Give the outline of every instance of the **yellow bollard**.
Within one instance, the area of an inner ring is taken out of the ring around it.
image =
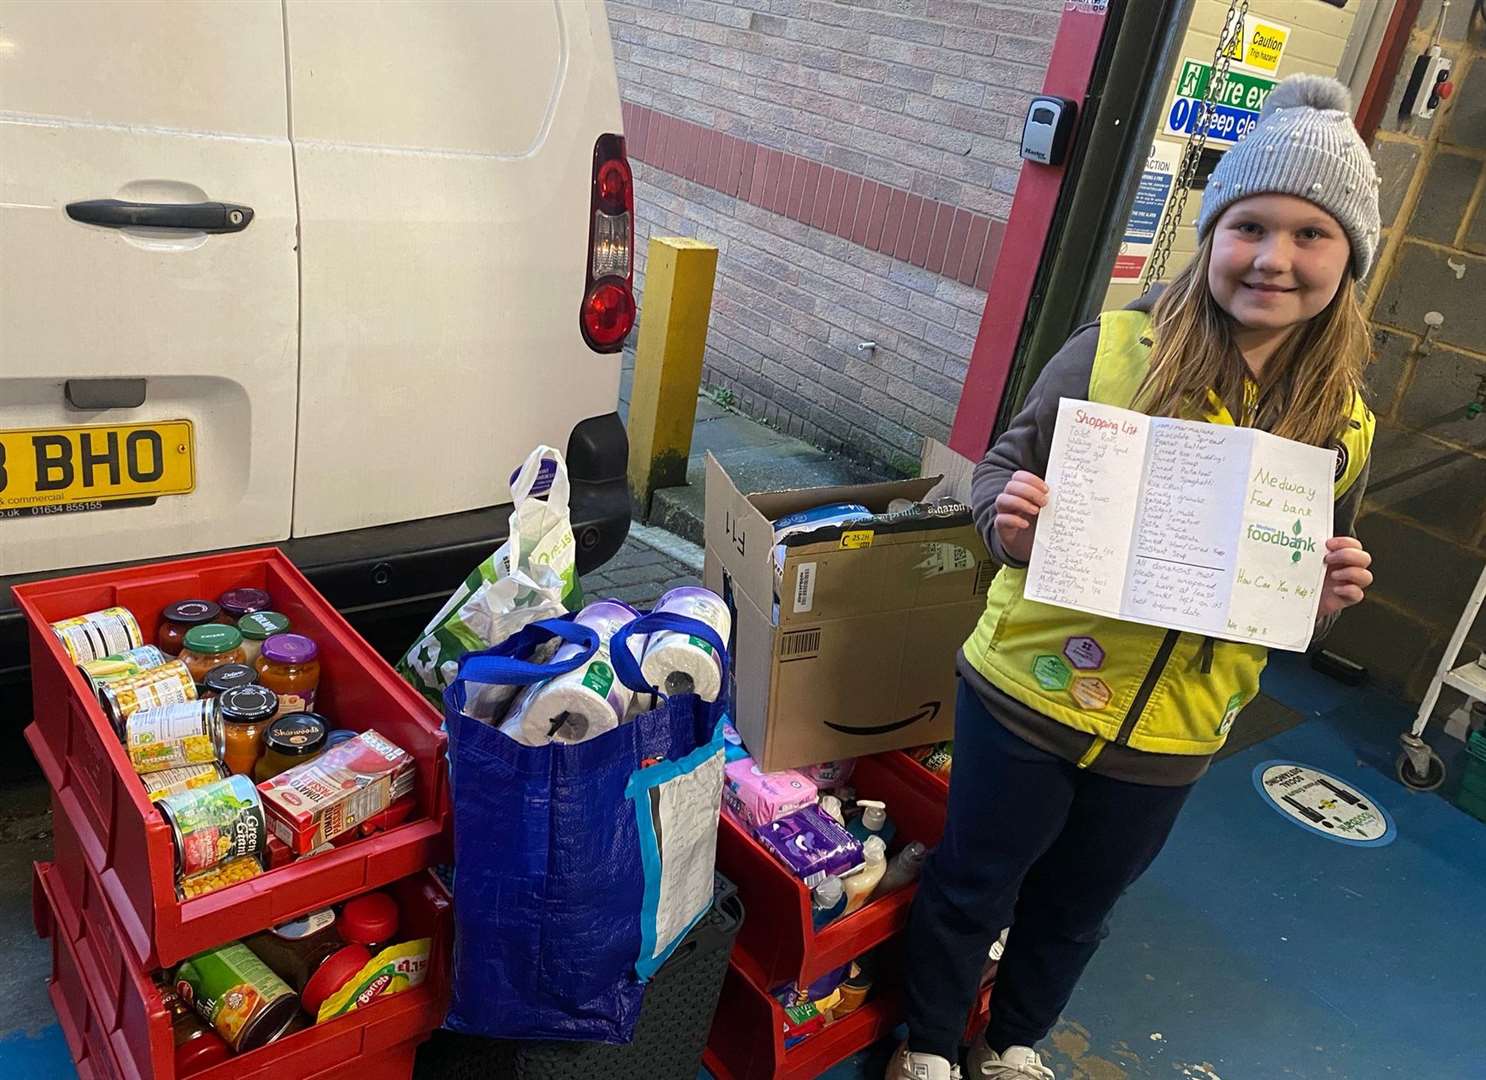
[[[652,237],[649,246],[634,378],[628,417],[629,458],[628,481],[639,514],[647,515],[654,490],[685,484],[718,254],[716,246],[685,237]]]

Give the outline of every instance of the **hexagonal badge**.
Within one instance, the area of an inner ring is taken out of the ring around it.
[[[1072,672],[1062,658],[1051,654],[1042,654],[1035,658],[1032,668],[1032,672],[1038,683],[1045,690],[1057,691],[1066,690],[1072,677]]]
[[[1106,656],[1105,651],[1095,638],[1085,636],[1074,636],[1068,638],[1062,651],[1074,668],[1082,670],[1094,670],[1102,667]]]
[[[1112,689],[1101,679],[1096,677],[1082,676],[1072,680],[1071,695],[1081,708],[1091,711],[1102,710],[1107,707],[1112,697]]]

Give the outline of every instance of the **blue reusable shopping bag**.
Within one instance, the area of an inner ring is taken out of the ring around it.
[[[465,656],[444,700],[454,805],[455,903],[454,986],[446,1027],[460,1033],[498,1037],[629,1042],[643,1002],[644,985],[710,905],[724,762],[720,720],[725,703],[707,703],[692,694],[667,697],[645,683],[628,645],[630,637],[663,630],[679,630],[708,643],[722,663],[726,686],[726,652],[722,640],[704,623],[670,613],[653,613],[622,628],[609,644],[616,676],[629,687],[658,695],[658,707],[586,742],[528,747],[465,712],[472,699],[490,686],[528,685],[577,669],[598,649],[596,633],[568,618],[533,623],[494,648]],[[582,653],[556,665],[530,661],[533,649],[552,638],[581,646]]]

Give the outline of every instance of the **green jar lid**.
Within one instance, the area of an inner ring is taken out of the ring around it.
[[[271,611],[260,611],[245,615],[238,620],[238,628],[244,638],[261,641],[271,636],[288,631],[291,621],[282,614]]]
[[[185,648],[197,653],[208,654],[228,653],[238,648],[242,641],[242,636],[236,628],[220,624],[208,624],[194,627],[187,631],[184,640]]]

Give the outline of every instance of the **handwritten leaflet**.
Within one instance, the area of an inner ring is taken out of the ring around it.
[[[1062,399],[1048,467],[1049,503],[1040,516],[1024,593],[1029,599],[1135,622],[1301,652],[1312,637],[1324,572],[1325,540],[1332,535],[1334,451],[1300,444],[1253,429],[1165,418],[1075,399]]]

